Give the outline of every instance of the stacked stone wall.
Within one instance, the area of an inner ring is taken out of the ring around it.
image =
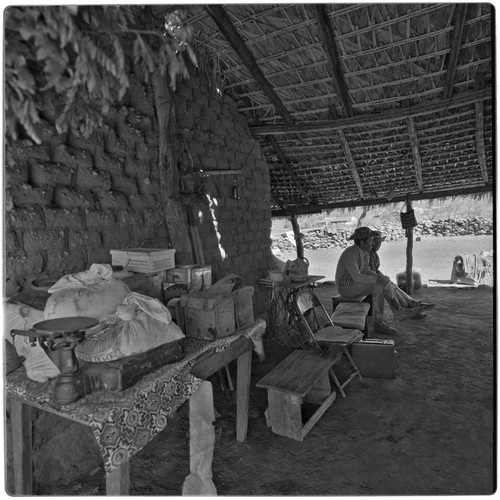
[[[427,220],[420,223],[413,229],[414,238],[424,238],[458,236],[477,236],[494,234],[494,222],[492,218],[476,218],[462,219]],[[353,234],[354,227],[338,226],[332,225],[303,231],[303,245],[305,249],[312,250],[324,248],[345,247],[351,243],[348,238]],[[386,241],[394,241],[406,238],[405,231],[400,225],[388,224],[376,224],[371,227],[380,231],[386,237]],[[273,235],[272,246],[286,252],[295,252],[295,247],[286,234]]]
[[[37,144],[25,138],[7,146],[5,159],[6,189],[5,234],[5,293],[7,297],[24,290],[35,277],[57,278],[65,274],[85,270],[93,263],[111,263],[110,249],[141,247],[169,248],[170,242],[162,208],[158,159],[159,137],[152,88],[137,77],[132,77],[132,85],[125,98],[105,115],[103,125],[87,139],[72,133],[57,134],[48,110],[36,129],[43,143]],[[269,168],[257,140],[251,136],[245,117],[239,113],[232,99],[218,96],[203,79],[193,79],[181,84],[173,97],[177,122],[177,141],[181,146],[178,163],[181,192],[193,177],[201,190],[188,189],[182,196],[183,205],[193,207],[203,217],[197,221],[206,263],[212,264],[214,281],[232,272],[241,276],[246,284],[251,284],[264,275],[270,256],[270,232],[271,228]],[[200,170],[239,171],[234,175],[200,176]],[[238,199],[233,198],[233,187],[237,184]]]

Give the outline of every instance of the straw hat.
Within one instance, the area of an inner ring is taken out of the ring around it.
[[[368,227],[360,227],[355,229],[354,233],[349,237],[349,240],[362,240],[367,239],[373,236],[373,231]]]

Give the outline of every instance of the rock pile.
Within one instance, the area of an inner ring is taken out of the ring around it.
[[[420,223],[413,230],[414,237],[436,237],[478,235],[492,235],[494,231],[494,223],[492,218],[483,219],[475,217],[476,218],[463,219],[427,220]],[[326,227],[303,231],[303,243],[304,249],[312,250],[325,248],[346,247],[349,243],[348,237],[354,232],[350,227]],[[372,226],[386,236],[386,241],[393,241],[405,239],[405,230],[398,224],[376,224]],[[272,239],[272,246],[286,252],[294,251],[293,232],[289,238],[285,232]]]

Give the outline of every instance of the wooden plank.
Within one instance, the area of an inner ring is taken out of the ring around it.
[[[127,461],[111,471],[111,472],[106,473],[106,496],[128,496],[130,493],[130,463],[131,462]]]
[[[330,395],[310,418],[302,428],[302,437],[305,437],[312,428],[331,405],[336,398],[336,392],[332,392]]]
[[[12,435],[13,457],[14,483],[14,493],[16,496],[33,495],[32,478],[32,428],[31,407],[23,403],[19,398],[11,397],[11,423]]]
[[[301,407],[302,399],[298,396],[269,388],[268,392],[269,414],[270,418],[271,428],[274,433],[300,441],[303,441],[302,430],[302,422]]]
[[[165,77],[158,68],[152,75],[156,111],[158,117],[159,131],[158,135],[159,139],[158,170],[159,174],[161,204],[170,242],[176,250],[176,263],[193,263],[193,256],[189,240],[186,216],[180,201],[178,173],[175,149],[177,131],[174,106],[167,87]]]
[[[323,356],[318,353],[310,351],[295,350],[277,366],[257,383],[257,387],[271,388],[302,397],[310,390],[318,378],[335,363],[335,359],[328,358]]]
[[[197,358],[190,372],[195,376],[205,380],[229,363],[247,351],[251,352],[253,348],[253,344],[251,340],[245,337],[240,337],[239,339],[232,343],[226,351],[214,353],[210,352],[207,352]]]

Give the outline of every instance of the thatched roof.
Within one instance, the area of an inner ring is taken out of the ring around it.
[[[494,171],[493,133],[493,60],[494,8],[488,3],[370,4],[240,4],[183,6],[196,37],[195,47],[205,62],[205,69],[212,72],[214,85],[235,98],[241,111],[248,116],[252,131],[259,139],[270,164],[273,215],[304,213],[325,209],[387,202],[387,192],[395,194],[393,201],[405,199],[408,193],[415,199],[491,191]],[[166,6],[154,6],[160,15]]]

